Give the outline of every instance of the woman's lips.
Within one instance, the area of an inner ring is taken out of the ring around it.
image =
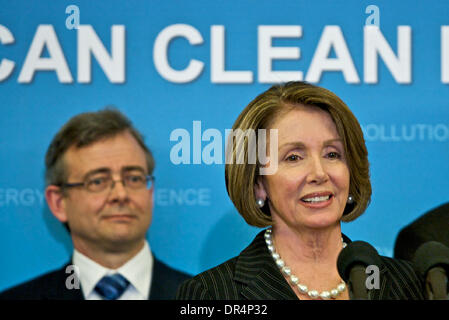
[[[332,203],[334,197],[332,193],[330,192],[315,192],[317,193],[312,193],[308,194],[300,199],[300,204],[308,208],[316,208],[314,209],[324,208],[328,206]]]

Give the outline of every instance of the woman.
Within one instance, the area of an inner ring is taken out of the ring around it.
[[[178,291],[178,299],[349,299],[348,289],[338,274],[336,262],[340,251],[350,240],[341,234],[341,221],[352,221],[364,212],[370,200],[371,190],[367,152],[359,123],[346,105],[334,94],[326,89],[302,82],[290,82],[282,85],[276,85],[254,99],[242,112],[233,126],[233,130],[240,129],[245,132],[251,128],[256,134],[262,129],[277,129],[277,134],[271,133],[267,141],[268,161],[259,161],[255,164],[227,161],[225,175],[228,193],[237,209],[249,225],[260,227],[273,226],[258,234],[252,243],[238,256],[185,282]],[[382,257],[383,265],[380,270],[380,289],[370,291],[370,299],[422,299],[421,284],[409,264],[403,261]],[[238,157],[237,150],[244,150],[247,160],[250,143],[242,135],[233,141],[232,161]],[[263,169],[270,166],[277,168],[273,174],[261,175]]]

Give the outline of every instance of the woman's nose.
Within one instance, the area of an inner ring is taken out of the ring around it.
[[[310,158],[309,169],[307,180],[308,183],[315,183],[320,184],[326,181],[328,177],[325,166],[323,164],[322,159],[317,157],[312,157],[314,158]]]

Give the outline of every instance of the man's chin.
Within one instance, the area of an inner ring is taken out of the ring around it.
[[[138,238],[140,239],[136,239],[136,237],[132,237],[123,235],[116,235],[112,236],[109,236],[105,242],[104,240],[104,249],[109,252],[112,253],[117,253],[126,252],[132,250],[137,247],[140,243],[143,243],[144,239]]]
[[[142,236],[141,232],[136,231],[131,228],[113,228],[112,230],[108,230],[108,232],[103,235],[104,242],[109,243],[111,247],[128,247],[135,244],[144,241],[145,235]]]

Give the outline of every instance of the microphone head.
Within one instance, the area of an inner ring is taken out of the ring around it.
[[[425,279],[427,273],[431,268],[439,266],[443,267],[447,271],[449,271],[449,248],[441,243],[436,241],[430,241],[423,244],[417,249],[413,258],[413,264],[417,272]]]
[[[352,267],[356,265],[361,265],[366,267],[370,265],[375,265],[380,268],[382,263],[381,259],[376,249],[372,246],[366,242],[362,241],[355,241],[348,244],[340,253],[337,260],[337,266],[340,276],[345,282],[349,282],[349,275]]]

